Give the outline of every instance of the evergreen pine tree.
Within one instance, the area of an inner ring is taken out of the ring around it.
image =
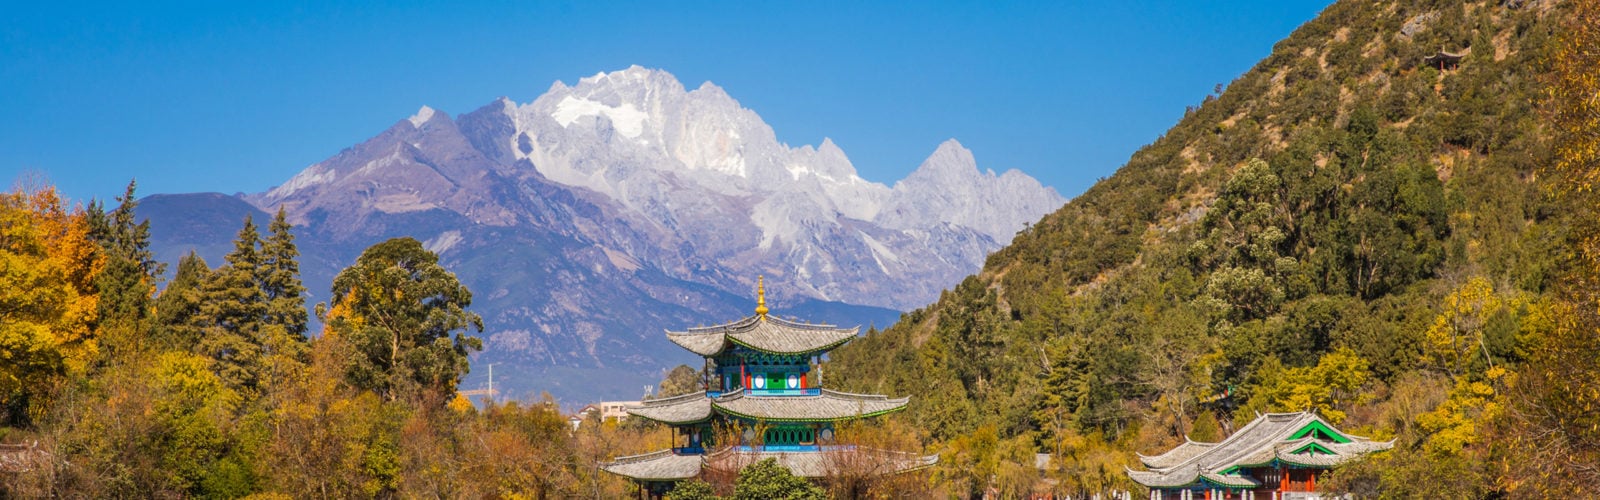
[[[257,274],[267,305],[265,324],[282,325],[284,334],[296,341],[304,341],[307,328],[308,316],[303,295],[305,289],[300,279],[297,258],[299,254],[290,230],[292,226],[286,220],[285,212],[281,207],[268,227],[269,235],[262,244],[261,263]]]
[[[264,350],[261,383],[267,385],[279,383],[290,373],[304,366],[309,357],[309,346],[306,339],[308,317],[303,296],[305,289],[300,280],[297,259],[298,254],[284,210],[280,208],[268,228],[269,234],[261,245],[260,264],[256,269],[257,282],[262,293],[263,316],[257,340]]]
[[[262,362],[261,328],[266,306],[262,291],[256,280],[261,258],[258,248],[259,236],[253,221],[248,216],[235,241],[235,249],[225,256],[226,264],[213,272],[203,288],[204,300],[200,308],[203,337],[198,345],[200,353],[213,359],[213,368],[228,385],[249,395],[258,385]]]
[[[120,205],[108,214],[99,203],[92,203],[87,213],[91,237],[99,244],[105,255],[105,266],[95,282],[100,296],[98,304],[101,334],[108,354],[138,349],[144,331],[147,327],[153,289],[158,277],[166,267],[155,260],[149,246],[149,220],[136,223],[134,211],[138,203],[135,197],[135,182],[130,181],[124,195],[117,198]]]
[[[159,350],[183,350],[199,344],[203,335],[201,310],[204,300],[204,287],[212,272],[204,259],[192,251],[180,259],[176,274],[155,301],[155,330],[153,336]]]

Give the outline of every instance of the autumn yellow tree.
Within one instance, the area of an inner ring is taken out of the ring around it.
[[[7,361],[0,365],[0,420],[13,424],[24,424],[42,412],[53,377],[69,370],[81,371],[98,350],[92,330],[97,308],[93,282],[99,266],[95,245],[88,240],[88,230],[81,210],[69,210],[52,187],[31,191],[21,190],[0,196],[0,358]]]
[[[1546,184],[1570,216],[1574,256],[1557,287],[1558,300],[1543,309],[1530,360],[1513,381],[1509,403],[1500,422],[1501,439],[1510,450],[1499,462],[1504,473],[1498,485],[1516,497],[1600,496],[1600,376],[1600,283],[1600,194],[1595,189],[1600,186],[1600,0],[1579,0],[1566,4],[1572,13],[1559,35],[1559,44],[1550,58],[1552,68],[1545,107],[1556,134],[1556,160],[1548,171],[1553,181]]]

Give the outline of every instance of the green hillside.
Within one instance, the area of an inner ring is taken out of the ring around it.
[[[1557,2],[1477,1],[1339,1],[1274,47],[1273,53],[1218,94],[1191,108],[1168,133],[1135,153],[1119,171],[1022,233],[977,274],[895,325],[836,351],[828,374],[850,391],[913,395],[909,418],[945,456],[941,477],[959,491],[992,487],[1017,495],[1030,488],[1034,451],[1057,455],[1048,473],[1065,492],[1132,486],[1122,468],[1138,464],[1133,453],[1158,454],[1190,437],[1215,440],[1260,412],[1314,410],[1359,434],[1398,439],[1396,450],[1341,471],[1333,487],[1400,495],[1478,496],[1517,488],[1499,478],[1493,425],[1516,373],[1561,316],[1552,291],[1570,258],[1567,213],[1545,187],[1555,137],[1542,110],[1551,58],[1573,8]],[[1442,50],[1465,55],[1456,66],[1430,66],[1423,59]],[[1464,479],[1444,486],[1411,481],[1446,474]]]

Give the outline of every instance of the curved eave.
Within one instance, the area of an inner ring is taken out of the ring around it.
[[[689,333],[668,331],[667,335],[670,341],[702,357],[710,357],[715,356],[725,350],[728,344],[726,336],[721,333]]]
[[[638,481],[680,481],[698,476],[704,463],[702,455],[676,455],[670,449],[656,452],[619,458],[612,462],[600,464],[601,470]]]
[[[915,463],[908,467],[902,468],[894,472],[896,474],[903,474],[923,470],[932,467],[938,463],[939,459],[939,455],[922,456],[917,458]]]
[[[1192,441],[1186,435],[1184,443],[1164,453],[1153,456],[1148,456],[1136,453],[1142,463],[1152,469],[1167,469],[1181,464],[1194,457],[1215,447],[1218,443],[1207,443]]]
[[[684,425],[709,421],[713,414],[711,401],[703,391],[659,400],[647,401],[640,405],[627,408],[627,412],[631,415],[654,421],[672,425]]]
[[[1150,471],[1136,471],[1125,466],[1125,472],[1135,483],[1151,488],[1181,488],[1196,484],[1198,478],[1198,474],[1188,470],[1186,474],[1166,474]]]
[[[856,395],[825,390],[818,396],[753,396],[737,393],[711,401],[716,411],[732,416],[751,420],[774,422],[833,422],[875,417],[904,409],[909,402],[909,398],[891,399],[880,396]]]
[[[1231,488],[1255,488],[1262,485],[1258,482],[1242,476],[1227,476],[1211,473],[1205,473],[1200,476],[1200,480],[1219,486]]]

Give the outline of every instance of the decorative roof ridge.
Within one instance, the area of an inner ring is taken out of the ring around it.
[[[1206,446],[1214,446],[1220,443],[1216,442],[1205,442],[1195,441],[1191,439],[1189,435],[1185,433],[1183,437],[1185,438],[1186,444],[1192,444]]]
[[[626,409],[640,409],[674,405],[686,401],[690,401],[698,398],[703,399],[709,399],[706,395],[705,390],[691,393],[668,397],[643,401],[637,405],[629,405]]]
[[[712,451],[708,451],[702,455],[708,460],[720,459],[721,457],[733,452],[734,449],[732,445],[726,445]]]
[[[845,330],[850,328],[824,323],[799,323],[776,316],[768,316],[767,321],[781,324],[792,328],[808,330]],[[859,325],[857,325],[854,329],[859,329]]]
[[[621,457],[616,457],[613,461],[601,464],[604,466],[612,466],[643,462],[652,460],[673,454],[673,450],[669,448],[652,452]]]
[[[1219,443],[1210,443],[1193,441],[1188,435],[1185,435],[1185,443],[1180,444],[1162,453],[1155,455],[1146,455],[1136,452],[1136,455],[1145,466],[1152,470],[1163,470],[1178,466],[1187,461],[1186,459],[1176,461],[1166,467],[1162,467],[1152,462],[1161,462],[1164,457],[1178,453],[1186,449],[1202,449],[1197,454],[1215,447]]]
[[[714,325],[692,327],[682,331],[675,331],[668,329],[665,331],[670,335],[698,335],[721,334],[725,333],[729,330],[755,323],[760,320],[760,316],[749,316],[726,323]]]

